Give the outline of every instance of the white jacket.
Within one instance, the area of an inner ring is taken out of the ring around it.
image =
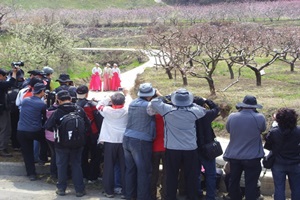
[[[111,143],[122,143],[123,139],[123,136],[127,125],[128,119],[128,107],[126,103],[123,108],[115,109],[110,106],[108,106],[109,99],[103,99],[105,100],[99,102],[98,106],[104,105],[104,107],[102,111],[101,110],[99,111],[104,118],[103,121],[102,126],[98,140],[98,143],[108,142]]]

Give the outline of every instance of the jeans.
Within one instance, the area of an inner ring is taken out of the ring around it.
[[[81,159],[83,148],[83,147],[75,149],[61,148],[55,148],[56,156],[56,166],[57,164],[58,177],[57,188],[61,190],[66,190],[67,186],[68,172],[67,174],[68,168],[69,161],[70,162],[72,174],[72,179],[75,189],[76,192],[83,192],[85,188],[83,181],[83,175],[81,165]]]
[[[126,169],[125,173],[126,191],[126,199],[129,200],[136,198],[138,200],[151,200],[150,193],[150,188],[152,168],[151,160],[152,154],[152,142],[140,140],[135,138],[124,136],[123,143],[124,152],[125,158],[125,163]]]
[[[121,177],[121,171],[119,162],[116,162],[114,168],[114,188],[122,188]]]
[[[299,187],[300,183],[300,164],[295,164],[291,165],[285,164],[283,165],[274,163],[273,167],[272,168],[272,172],[274,183],[275,191],[274,196],[274,200],[285,200],[285,188],[286,176],[288,176],[289,185],[290,185],[291,194],[291,198],[292,200],[296,200],[300,199],[300,191]]]
[[[242,194],[240,188],[240,181],[243,170],[245,174],[245,196],[247,200],[255,200],[257,197],[257,193],[253,191],[257,191],[257,184],[261,171],[262,167],[261,166],[260,158],[255,158],[257,159],[246,159],[242,160],[232,159],[229,160],[230,164],[230,171],[231,175],[229,185],[229,194],[232,200],[242,200]]]
[[[215,200],[216,190],[216,182],[217,178],[216,169],[216,163],[215,159],[211,160],[208,160],[201,155],[199,155],[200,167],[203,166],[205,170],[205,178],[206,196],[206,200]],[[201,181],[200,184],[198,187],[202,188],[201,187]]]

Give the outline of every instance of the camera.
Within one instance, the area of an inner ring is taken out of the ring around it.
[[[123,88],[122,87],[118,87],[118,91],[123,91]]]
[[[13,67],[19,66],[18,67],[24,66],[24,62],[23,61],[20,61],[16,62],[12,62],[11,65]]]
[[[53,91],[46,90],[45,92],[46,100],[47,108],[48,108],[55,103],[56,97],[56,93],[57,92]]]

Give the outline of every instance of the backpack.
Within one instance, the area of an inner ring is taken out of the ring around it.
[[[57,143],[59,143],[64,147],[73,149],[75,148],[79,148],[85,145],[85,138],[86,130],[84,118],[80,116],[79,111],[80,113],[80,111],[78,107],[76,107],[76,110],[65,115],[61,118],[60,119],[61,124],[57,127],[58,133],[58,138],[56,139]]]
[[[95,123],[99,131],[101,130],[102,124],[104,118],[96,108],[94,111],[93,109],[93,114]],[[92,107],[92,105],[90,102],[89,105],[90,106]]]

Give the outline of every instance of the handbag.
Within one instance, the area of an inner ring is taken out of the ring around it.
[[[212,160],[219,156],[223,154],[223,152],[220,142],[216,140],[215,140],[207,144],[204,144],[202,147],[202,148],[204,155],[208,160]]]
[[[263,167],[267,169],[271,169],[275,161],[275,156],[272,152],[271,150],[268,155],[263,157],[263,162],[262,160]]]

